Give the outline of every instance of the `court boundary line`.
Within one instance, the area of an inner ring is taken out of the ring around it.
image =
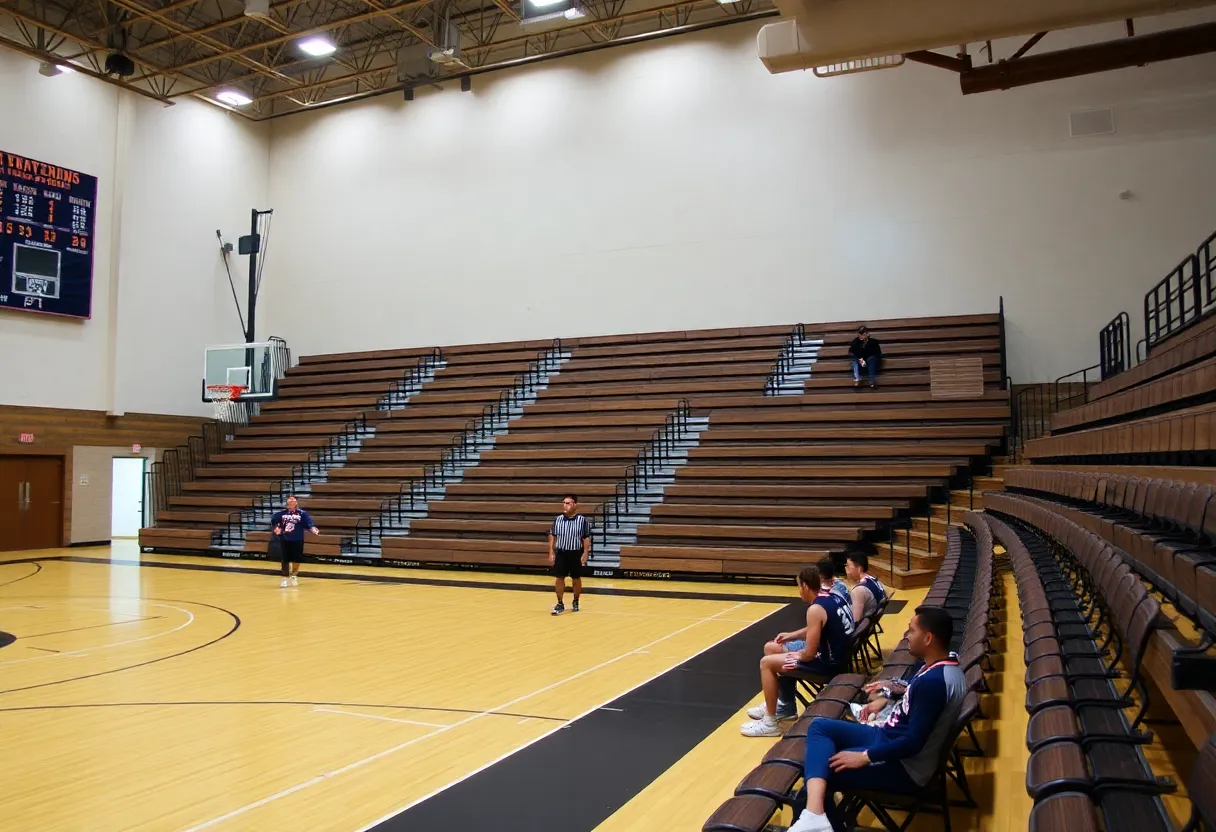
[[[693,622],[652,641],[538,689],[514,698],[501,705],[469,716],[449,726],[427,733],[282,790],[274,794],[232,810],[220,816],[189,827],[183,832],[199,832],[238,817],[248,812],[391,755],[419,742],[466,725],[514,705],[612,665],[635,654],[740,608],[751,601],[742,601],[716,613]],[[547,731],[483,766],[458,778],[422,797],[358,830],[364,832],[476,774],[595,711],[610,702],[668,672],[672,668],[666,668],[625,691],[618,693],[566,722]],[[736,634],[732,632],[690,655],[685,660],[692,658],[714,647]],[[759,620],[776,613],[776,609]]]
[[[401,719],[372,714],[364,714],[343,710],[317,707],[313,709],[311,713],[325,713],[364,718],[423,727],[436,728],[446,728],[447,726],[443,724],[431,723]]]

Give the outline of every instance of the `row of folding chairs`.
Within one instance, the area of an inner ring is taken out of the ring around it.
[[[1216,546],[1216,505],[1212,501],[1214,489],[1207,484],[1155,478],[1025,467],[1011,469],[1005,473],[1006,489],[1038,492],[1062,498],[1077,505],[1105,511],[1114,517],[1133,521],[1140,524],[1144,531],[1184,538],[1198,545]]]
[[[965,756],[984,753],[970,724],[979,714],[979,692],[988,690],[984,674],[993,604],[993,564],[991,535],[980,541],[971,532],[952,527],[947,532],[947,550],[940,570],[923,603],[946,607],[955,619],[959,656],[970,690],[956,719],[950,740],[944,747],[935,777],[917,797],[875,792],[843,794],[841,808],[847,818],[853,819],[867,807],[892,832],[904,828],[920,811],[941,811],[947,832],[950,828],[948,783],[955,782],[967,805],[974,805],[962,762]],[[785,806],[790,806],[796,818],[806,804],[803,777],[805,758],[805,739],[813,719],[846,719],[852,703],[862,701],[867,674],[850,673],[838,675],[822,684],[801,716],[736,788],[735,795],[723,803],[703,825],[704,832],[760,832],[771,827],[770,821]],[[900,679],[913,675],[920,666],[908,651],[906,636],[874,678]],[[979,515],[968,514],[967,526],[987,531],[986,526],[977,526]],[[902,824],[892,817],[893,810],[907,814]],[[963,742],[958,739],[965,731],[970,739]]]
[[[1026,517],[1004,513],[989,504],[989,522],[998,541],[1006,548],[1017,584],[1026,664],[1028,727],[1027,793],[1035,800],[1031,829],[1048,832],[1092,828],[1100,812],[1107,830],[1172,830],[1160,796],[1174,790],[1172,781],[1154,776],[1141,748],[1153,738],[1141,728],[1148,705],[1148,691],[1142,676],[1143,658],[1154,629],[1163,624],[1159,602],[1109,545],[1077,524],[1031,505]],[[1126,673],[1120,663],[1120,655],[1126,655]]]
[[[1100,478],[1097,474],[1063,471],[1009,471],[1011,481],[1017,483],[1018,498],[1033,501],[1076,522],[1118,548],[1134,570],[1205,632],[1209,639],[1216,636],[1216,536],[1216,506],[1211,485],[1121,477]],[[1095,479],[1106,485],[1103,490],[1093,483]]]

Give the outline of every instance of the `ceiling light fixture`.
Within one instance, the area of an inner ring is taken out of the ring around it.
[[[39,73],[46,77],[54,77],[61,74],[71,73],[75,71],[74,68],[67,64],[60,63],[42,62],[39,68]]]
[[[297,45],[300,50],[309,55],[315,57],[323,57],[331,55],[338,49],[333,43],[326,39],[321,37],[312,37],[299,42]]]
[[[567,0],[527,0],[533,7],[542,9],[561,4]]]
[[[252,99],[242,93],[231,90],[226,90],[217,94],[216,99],[220,102],[235,107],[242,107],[252,103]]]
[[[585,11],[578,5],[564,11],[564,15],[567,20],[575,20],[584,18],[587,16]]]

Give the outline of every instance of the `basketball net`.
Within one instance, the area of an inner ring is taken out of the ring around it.
[[[207,389],[211,397],[214,409],[214,416],[217,421],[228,422],[236,422],[236,407],[235,403],[247,389],[241,385],[208,385]]]

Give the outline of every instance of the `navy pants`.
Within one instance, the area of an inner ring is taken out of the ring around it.
[[[833,795],[837,791],[855,789],[872,789],[903,794],[917,794],[922,788],[913,781],[902,764],[897,761],[871,764],[862,768],[832,773],[828,761],[837,751],[865,751],[881,740],[882,734],[879,728],[843,720],[817,719],[810,724],[805,744],[806,752],[804,771],[806,780],[817,778],[827,780],[827,796],[825,800],[825,809],[834,829],[844,829],[843,822],[839,816]]]

